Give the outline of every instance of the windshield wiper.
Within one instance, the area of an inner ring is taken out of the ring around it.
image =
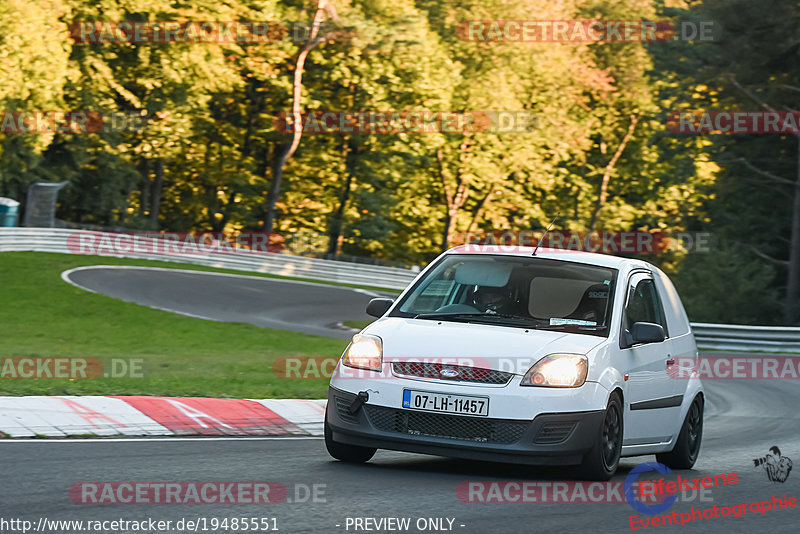
[[[416,319],[431,319],[454,318],[467,318],[477,316],[481,316],[481,313],[469,313],[459,312],[451,313],[443,312],[439,313],[434,312],[430,313],[417,314],[412,318]]]
[[[434,312],[430,313],[419,314],[414,317],[416,319],[451,319],[468,321],[471,319],[491,319],[495,318],[502,319],[510,319],[524,324],[528,326],[537,324],[535,318],[518,315],[501,313],[477,312],[473,313],[469,312],[460,312],[450,313],[444,312],[438,313]]]

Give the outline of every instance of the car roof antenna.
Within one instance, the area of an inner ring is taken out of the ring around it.
[[[549,231],[550,231],[553,225],[560,215],[560,212],[558,212],[542,236],[537,243],[537,244],[531,256],[535,256],[538,249],[540,245]]]

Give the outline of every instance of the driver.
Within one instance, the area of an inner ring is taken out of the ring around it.
[[[482,311],[492,313],[501,313],[508,306],[509,292],[508,288],[503,287],[481,286],[477,286],[473,293],[473,301],[477,308]]]

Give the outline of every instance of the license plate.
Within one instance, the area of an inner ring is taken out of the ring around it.
[[[488,411],[489,397],[459,395],[453,395],[414,390],[403,389],[403,407],[417,410],[464,415],[484,416],[488,416]]]

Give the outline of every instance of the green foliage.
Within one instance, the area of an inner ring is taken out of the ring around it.
[[[689,316],[693,321],[734,324],[773,324],[779,320],[781,308],[778,292],[774,287],[775,269],[771,266],[758,261],[753,254],[745,250],[733,248],[719,248],[706,254],[689,254],[683,264],[682,269],[673,279]]]
[[[754,321],[774,320],[772,290],[783,291],[792,206],[786,185],[766,182],[741,163],[741,157],[768,172],[791,178],[796,169],[795,139],[770,136],[677,136],[664,128],[668,111],[707,108],[759,108],[734,82],[781,109],[800,108],[796,47],[800,16],[795,4],[773,0],[761,4],[743,0],[586,0],[510,2],[506,0],[334,0],[323,27],[324,41],[312,50],[305,65],[300,105],[304,110],[526,112],[536,116],[535,128],[507,133],[305,133],[297,151],[285,166],[275,228],[281,234],[316,234],[316,252],[358,255],[423,264],[465,232],[542,229],[558,211],[560,229],[711,231],[721,240],[757,252],[750,260],[764,277],[763,315],[755,316],[744,302],[730,302],[725,312]],[[0,89],[0,110],[87,110],[109,117],[124,114],[145,119],[143,127],[91,133],[0,133],[0,194],[23,200],[27,185],[40,179],[70,182],[60,195],[59,217],[70,222],[177,231],[253,231],[263,227],[274,163],[291,139],[274,125],[276,114],[291,110],[295,61],[304,44],[302,25],[310,21],[318,4],[311,0],[202,0],[188,4],[153,0],[7,0],[0,5],[0,56],[5,82]],[[713,20],[723,29],[716,42],[479,42],[464,40],[455,29],[466,20],[570,20],[590,18],[618,20]],[[237,21],[281,22],[289,30],[282,38],[256,42],[192,43],[75,43],[69,36],[69,27],[79,21]],[[722,269],[722,251],[703,259],[675,253],[657,260],[667,271],[698,282],[697,303],[715,301],[700,283],[707,268]],[[711,318],[709,304],[696,304],[693,312]]]

